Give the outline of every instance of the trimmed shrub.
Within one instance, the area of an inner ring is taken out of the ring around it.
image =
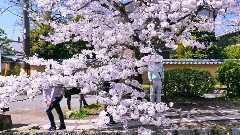
[[[164,89],[167,95],[168,96],[179,95],[193,97],[199,97],[206,93],[212,92],[214,90],[214,86],[215,84],[214,79],[208,70],[203,70],[190,68],[184,67],[182,68],[181,68],[165,71],[165,76]]]
[[[222,50],[221,54],[223,58],[230,59],[240,59],[240,45],[231,45],[226,47]]]
[[[240,61],[234,60],[236,61],[230,60],[225,62],[217,68],[216,74],[217,72],[216,79],[222,84],[227,86],[227,94],[238,95],[240,95]]]

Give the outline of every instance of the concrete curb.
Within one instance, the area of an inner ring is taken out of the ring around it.
[[[4,131],[0,134],[3,135],[141,135],[141,133],[138,133],[138,129],[136,128],[132,129],[120,130],[116,130],[110,129],[105,131],[91,130],[75,130],[71,131],[67,130],[61,131],[20,131]],[[171,134],[174,135],[217,135],[224,135],[228,134],[225,132],[229,132],[232,135],[240,135],[240,128],[233,128],[228,130],[210,129],[206,129],[182,129],[174,130],[160,129],[156,131],[152,131],[151,135],[168,135],[169,132],[173,133]]]

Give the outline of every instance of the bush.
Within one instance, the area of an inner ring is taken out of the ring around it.
[[[230,59],[240,59],[240,45],[230,45],[232,46],[228,46],[222,50],[221,54],[223,58]]]
[[[11,70],[10,71],[11,75],[16,75],[17,77],[20,73],[21,67],[18,65],[17,65]]]
[[[236,95],[240,95],[240,61],[229,61],[231,60],[224,62],[224,64],[220,65],[217,69],[216,74],[217,72],[216,78],[218,81],[222,83],[222,84],[227,86],[227,94],[230,95],[228,94]]]
[[[181,68],[165,71],[165,79],[164,86],[163,86],[166,91],[167,96],[180,95],[184,96],[197,97],[201,96],[205,93],[213,92],[215,83],[213,78],[208,70],[193,69],[191,68],[184,67],[182,68]]]

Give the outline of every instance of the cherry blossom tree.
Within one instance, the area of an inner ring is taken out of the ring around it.
[[[61,20],[45,21],[40,14],[36,14],[32,13],[32,17],[44,24],[52,27],[53,29],[49,37],[41,37],[54,44],[70,41],[77,41],[82,40],[88,42],[88,46],[92,46],[94,50],[86,50],[70,59],[63,60],[60,64],[58,61],[41,59],[34,56],[26,61],[32,65],[46,65],[46,71],[29,76],[23,73],[19,77],[11,76],[0,80],[1,85],[4,92],[0,89],[1,101],[0,107],[8,105],[12,98],[13,98],[23,91],[28,91],[29,96],[32,97],[41,90],[50,86],[55,86],[68,88],[77,87],[81,88],[83,94],[95,91],[99,92],[98,102],[108,105],[107,110],[114,118],[117,121],[123,122],[125,128],[127,125],[127,121],[131,119],[139,120],[143,124],[147,124],[152,123],[158,126],[170,124],[170,120],[162,115],[169,107],[164,103],[155,104],[148,102],[145,98],[145,94],[142,90],[143,86],[136,80],[136,76],[150,69],[156,71],[156,67],[153,66],[156,61],[163,61],[159,53],[162,47],[166,47],[176,49],[176,42],[184,43],[185,46],[195,46],[200,48],[205,46],[195,40],[191,33],[194,29],[213,31],[216,27],[231,21],[232,26],[239,26],[239,0],[135,0],[52,0],[33,0],[43,12],[51,12],[61,17]],[[217,21],[200,13],[202,10],[217,11],[218,15]],[[103,126],[110,121],[106,116],[106,112],[102,111],[99,116],[99,126]],[[105,81],[111,82],[111,88],[108,93],[98,89]],[[232,20],[222,19],[225,14],[233,14],[237,16]],[[77,21],[70,18],[81,18]]]

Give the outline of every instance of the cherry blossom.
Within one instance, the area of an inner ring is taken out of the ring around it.
[[[54,44],[66,42],[71,40],[76,41],[82,40],[87,42],[89,46],[93,47],[93,50],[83,50],[81,54],[76,55],[72,58],[59,61],[42,59],[35,56],[25,61],[32,65],[42,65],[46,67],[45,72],[33,74],[29,76],[22,72],[19,76],[14,76],[2,77],[0,81],[0,108],[8,106],[14,98],[26,90],[31,99],[42,90],[50,86],[66,88],[69,89],[75,87],[81,88],[82,93],[98,92],[98,102],[108,105],[106,111],[100,112],[98,125],[103,128],[110,121],[106,115],[108,111],[116,121],[122,122],[125,128],[129,120],[137,120],[144,124],[154,124],[158,126],[168,126],[172,121],[162,115],[160,116],[155,114],[162,114],[169,109],[168,105],[164,103],[160,103],[156,104],[148,102],[143,91],[143,87],[135,78],[149,69],[154,69],[154,62],[161,62],[163,58],[159,54],[159,49],[166,47],[176,49],[177,47],[176,42],[181,42],[185,46],[195,46],[201,48],[205,47],[191,35],[191,30],[203,30],[214,31],[215,27],[219,27],[230,22],[234,26],[239,26],[240,11],[239,4],[239,0],[134,0],[42,0],[32,0],[38,6],[42,13],[51,11],[53,17],[56,13],[60,15],[63,21],[57,19],[49,21],[44,20],[42,14],[31,13],[32,17],[44,24],[51,26],[53,29],[48,37],[40,37]],[[217,21],[212,17],[200,14],[202,10],[206,10],[217,13]],[[111,86],[109,92],[104,91],[100,88],[105,81],[111,82]],[[233,19],[222,19],[225,14],[233,14],[237,17]],[[148,129],[139,129],[147,134],[150,133]],[[78,21],[71,19],[81,16]],[[170,103],[169,107],[173,107],[173,103]]]

